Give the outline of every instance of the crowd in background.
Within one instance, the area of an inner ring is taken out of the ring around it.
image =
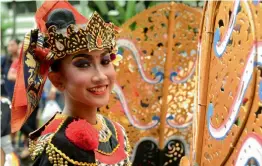
[[[47,121],[55,112],[60,111],[63,107],[63,97],[61,93],[53,86],[48,79],[45,85],[43,94],[37,110],[32,113],[29,118],[22,127],[20,131],[16,133],[11,133],[11,126],[10,122],[11,118],[11,103],[14,91],[15,82],[17,77],[17,71],[19,64],[19,57],[22,46],[22,42],[17,39],[13,38],[8,42],[6,55],[1,55],[1,146],[1,150],[2,154],[5,154],[5,166],[28,165],[26,161],[30,161],[28,139],[28,135],[35,130],[41,125]]]

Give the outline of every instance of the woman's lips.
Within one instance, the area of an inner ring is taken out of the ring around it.
[[[95,95],[102,95],[106,93],[107,91],[107,89],[108,85],[104,85],[106,86],[99,86],[92,88],[88,89],[89,92]]]

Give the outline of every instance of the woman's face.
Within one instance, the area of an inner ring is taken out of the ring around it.
[[[11,56],[16,55],[17,55],[18,45],[15,40],[11,40],[10,42],[9,40],[7,51],[8,49],[8,52]]]
[[[65,97],[70,100],[74,100],[74,102],[80,102],[86,105],[94,107],[100,107],[105,105],[108,103],[110,94],[114,84],[116,75],[113,65],[111,61],[109,50],[105,49],[104,50],[100,50],[88,52],[89,51],[84,51],[75,55],[68,56],[61,61],[61,65],[60,72],[62,76],[62,83],[64,87],[64,93]]]

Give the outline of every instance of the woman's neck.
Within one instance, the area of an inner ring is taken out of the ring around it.
[[[19,58],[19,56],[16,52],[16,54],[12,54],[11,58],[12,60],[13,61]]]
[[[84,119],[91,124],[94,125],[96,124],[96,119],[97,107],[88,106],[82,103],[71,103],[65,102],[65,106],[63,110],[63,114],[69,115],[71,116],[78,117],[82,119]]]

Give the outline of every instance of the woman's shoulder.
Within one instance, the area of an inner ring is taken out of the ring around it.
[[[31,157],[33,160],[43,152],[46,147],[48,143],[51,139],[55,133],[56,131],[62,123],[63,122],[63,118],[59,115],[57,114],[52,117],[52,118],[39,128],[33,132],[29,134],[29,149]]]
[[[46,135],[54,134],[58,129],[59,127],[63,122],[66,118],[67,117],[59,113],[58,113],[56,114],[49,120],[39,128],[31,133],[29,135],[29,139],[34,140],[36,141],[37,139]]]
[[[30,134],[29,139],[29,143],[30,143],[29,147],[31,156],[35,163],[37,163],[44,158],[48,159],[48,163],[53,164],[60,163],[61,165],[65,165],[70,163],[73,165],[95,165],[95,156],[93,151],[88,149],[83,149],[86,147],[85,144],[85,138],[93,138],[91,133],[85,132],[84,131],[86,128],[83,123],[75,118],[67,116],[61,114],[57,114],[52,118],[45,124],[37,130]],[[91,148],[92,144],[91,142],[88,147]],[[80,146],[83,145],[83,147]]]

